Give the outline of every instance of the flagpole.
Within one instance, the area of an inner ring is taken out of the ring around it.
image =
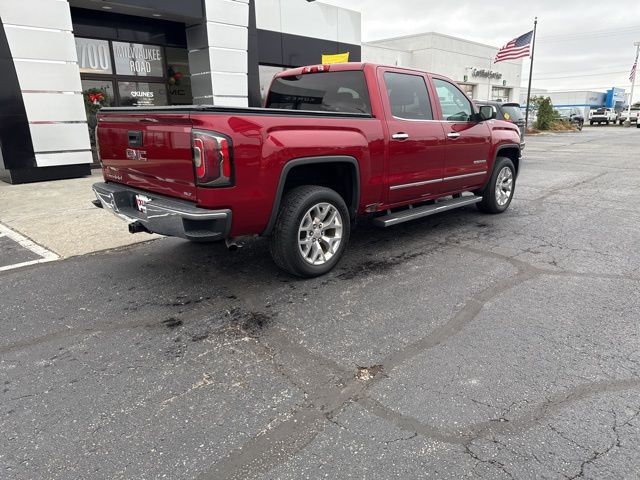
[[[637,67],[638,57],[640,53],[640,42],[634,42],[637,48],[636,53],[636,70],[631,81],[631,88],[627,115],[627,119],[625,125],[627,122],[630,126],[631,120],[631,107],[633,103],[633,99],[635,82],[637,75]],[[640,119],[637,120],[640,121]]]
[[[525,119],[525,131],[528,127],[528,122],[530,105],[532,77],[534,56],[535,50],[535,46],[537,23],[537,17],[535,17],[534,22],[534,26],[532,44],[530,69],[528,82],[527,99]]]

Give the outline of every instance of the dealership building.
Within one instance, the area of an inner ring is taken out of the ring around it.
[[[316,2],[295,0],[0,0],[0,64],[2,72],[0,94],[0,179],[13,183],[74,177],[89,174],[95,151],[92,128],[95,124],[95,112],[102,106],[160,106],[198,103],[234,106],[261,106],[261,93],[274,73],[288,67],[320,63],[322,54],[349,52],[350,60],[361,61],[360,13]]]
[[[365,61],[415,68],[445,75],[456,81],[469,97],[478,100],[491,100],[505,102],[519,102],[522,68],[522,59],[493,63],[499,48],[438,33],[425,33],[367,42],[362,45],[362,54]]]

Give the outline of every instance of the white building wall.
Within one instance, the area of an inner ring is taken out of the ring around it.
[[[17,73],[33,143],[37,167],[43,167],[92,163],[92,157],[76,52],[69,5],[66,0],[0,0],[0,13]]]
[[[499,48],[436,33],[423,34],[365,43],[363,47],[363,61],[403,66],[414,68],[444,75],[458,82],[474,85],[473,97],[477,99],[488,99],[492,87],[510,88],[509,101],[518,101],[522,74],[522,59],[497,63],[492,63]],[[474,70],[489,70],[502,74],[500,79],[473,76]]]
[[[203,23],[189,27],[187,31],[193,100],[195,104],[209,104],[246,107],[248,103],[248,32],[249,10],[248,0],[205,0],[205,11],[206,17]]]
[[[413,57],[411,52],[405,51],[390,47],[373,45],[364,43],[362,46],[362,60],[386,65],[397,66],[411,67]]]
[[[255,0],[256,22],[258,29],[267,30],[351,44],[360,45],[361,41],[361,16],[360,12],[317,2],[307,2],[303,0]]]

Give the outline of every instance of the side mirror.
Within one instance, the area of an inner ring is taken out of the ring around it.
[[[486,105],[482,106],[480,106],[479,111],[479,117],[480,121],[484,121],[489,120],[496,118],[496,113],[492,106]]]

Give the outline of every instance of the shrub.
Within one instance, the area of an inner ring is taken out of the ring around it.
[[[544,97],[535,97],[533,101],[537,111],[537,119],[535,123],[535,128],[539,130],[549,130],[554,122],[558,118],[553,108],[550,97],[542,98]]]

